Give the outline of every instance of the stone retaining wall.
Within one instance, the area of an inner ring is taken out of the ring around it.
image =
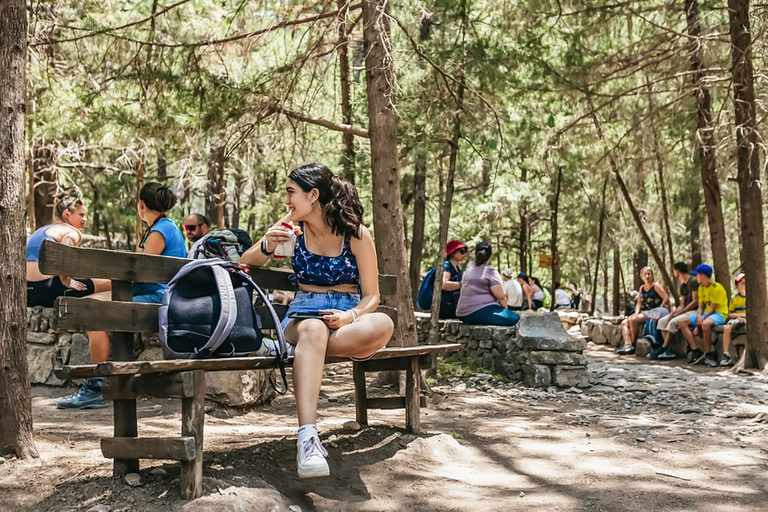
[[[542,314],[523,314],[520,323],[513,327],[467,325],[457,320],[440,320],[440,343],[458,343],[462,345],[461,356],[470,358],[482,367],[534,387],[547,387],[553,385],[563,387],[585,387],[589,385],[589,376],[586,357],[582,354],[587,342],[580,336],[570,336],[563,327],[563,322],[557,312]],[[420,344],[426,344],[430,328],[428,314],[417,313],[417,326]]]

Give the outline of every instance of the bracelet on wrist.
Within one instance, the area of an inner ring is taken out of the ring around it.
[[[354,309],[351,309],[349,310],[351,314],[353,319],[352,322],[354,323],[359,317],[359,313],[358,311]]]
[[[270,251],[267,250],[267,242],[266,238],[264,239],[263,239],[260,245],[260,250],[264,255],[268,256],[272,256],[274,250],[270,252]]]

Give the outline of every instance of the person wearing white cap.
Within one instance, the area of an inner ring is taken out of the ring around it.
[[[513,274],[512,269],[508,268],[502,272],[503,287],[507,297],[507,308],[514,311],[522,310],[523,300],[523,291],[520,284],[517,280],[512,278]]]

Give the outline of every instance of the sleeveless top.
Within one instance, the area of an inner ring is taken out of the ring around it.
[[[354,284],[359,286],[360,278],[359,271],[355,256],[352,252],[349,238],[344,237],[341,253],[337,256],[323,256],[312,253],[306,247],[305,237],[303,233],[297,237],[291,264],[294,274],[288,277],[294,285],[302,284],[318,286],[333,286],[347,284]],[[303,223],[299,223],[303,232],[304,230]]]
[[[47,229],[53,224],[48,224],[48,225],[41,227],[32,234],[27,241],[26,250],[26,261],[39,261],[39,256],[42,244],[45,240],[56,241],[55,239],[47,234]]]
[[[662,302],[662,298],[657,292],[654,285],[649,291],[645,291],[641,286],[641,310],[644,311],[650,310],[661,306]]]
[[[187,252],[184,237],[179,229],[173,221],[167,218],[160,218],[149,230],[150,232],[157,231],[162,235],[165,241],[165,245],[161,255],[173,257],[186,258]],[[132,288],[132,295],[149,295],[165,289],[168,285],[159,283],[135,283]]]

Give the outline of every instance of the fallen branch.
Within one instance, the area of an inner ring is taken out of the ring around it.
[[[669,477],[686,481],[691,481],[691,479],[664,472],[660,471],[656,471],[656,474]]]

